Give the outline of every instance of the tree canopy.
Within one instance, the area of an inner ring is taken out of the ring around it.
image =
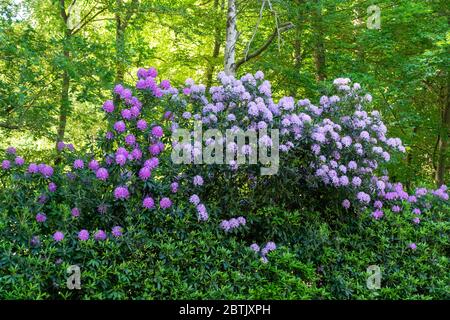
[[[448,56],[448,6],[445,0],[427,1],[387,0],[380,3],[364,0],[343,1],[335,0],[260,0],[256,1],[222,0],[100,0],[0,0],[0,121],[1,147],[5,148],[13,141],[33,156],[48,156],[57,151],[55,145],[60,140],[85,144],[91,141],[100,124],[100,106],[116,82],[133,83],[137,67],[157,66],[161,77],[181,82],[189,76],[210,86],[218,82],[214,75],[225,68],[230,48],[234,56],[234,72],[238,75],[263,70],[272,80],[274,95],[319,97],[325,89],[327,79],[346,77],[365,84],[374,96],[374,107],[381,111],[393,134],[403,139],[408,152],[399,162],[401,166],[395,171],[396,179],[409,185],[419,181],[443,183],[448,177],[450,167],[446,160],[449,155],[448,141],[450,124]],[[370,8],[375,5],[381,18],[379,27],[373,29],[368,24],[374,13]]]

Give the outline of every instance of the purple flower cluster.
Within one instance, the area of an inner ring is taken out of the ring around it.
[[[145,197],[142,204],[144,208],[148,209],[152,209],[156,206],[155,205],[153,198],[149,197]]]
[[[449,200],[449,196],[447,192],[447,186],[443,185],[441,187],[433,191],[432,192],[433,195],[440,198],[441,199],[445,201],[447,201]]]
[[[65,142],[61,141],[60,140],[57,144],[57,150],[61,152],[61,151],[66,150],[73,151],[75,150],[73,144],[66,144]]]
[[[53,239],[57,242],[61,242],[64,238],[64,234],[60,231],[56,231],[53,235]]]
[[[98,180],[104,181],[108,179],[109,175],[108,171],[107,169],[102,167],[103,168],[98,168],[96,172],[96,176]]]
[[[128,199],[130,195],[130,194],[127,187],[123,186],[118,186],[120,187],[116,187],[114,191],[114,197],[118,200]]]
[[[196,175],[193,179],[193,184],[196,186],[202,186],[204,182],[203,178],[199,175]]]
[[[149,177],[150,179],[151,173],[151,169],[149,167],[145,166],[140,169],[138,174],[140,179],[144,181],[146,181]]]
[[[198,205],[200,203],[200,199],[199,199],[198,195],[194,194],[195,195],[191,195],[189,199],[189,203],[190,202],[195,205]]]
[[[24,158],[23,158],[19,156],[17,156],[14,161],[17,166],[22,166],[25,162]]]
[[[179,184],[178,182],[173,182],[172,184],[171,182],[170,188],[171,186],[171,191],[172,193],[176,193],[178,192]]]
[[[48,178],[52,177],[54,173],[54,168],[49,165],[43,163],[39,164],[32,163],[28,165],[27,172],[29,174],[41,174],[44,178]]]
[[[113,112],[115,108],[113,102],[114,101],[108,100],[103,104],[103,110],[108,113],[112,113]]]
[[[78,239],[82,241],[85,241],[89,239],[89,232],[86,230],[85,229],[81,230],[78,234]]]
[[[127,187],[132,177],[137,176],[144,181],[151,178],[152,170],[156,170],[159,165],[159,156],[167,149],[161,140],[165,133],[163,126],[154,123],[150,124],[143,118],[141,101],[133,95],[133,91],[118,84],[114,89],[114,100],[107,100],[103,105],[103,110],[110,126],[106,134],[106,139],[110,146],[118,146],[114,153],[106,153],[103,159],[93,159],[91,155],[87,156],[81,155],[71,161],[73,170],[61,175],[59,170],[55,179],[64,178],[73,181],[78,178],[77,182],[83,183],[88,182],[91,178],[107,182],[102,186],[108,187],[112,184],[113,189],[112,196],[117,200],[128,200],[132,195]],[[166,95],[175,95],[179,92],[172,87],[169,80],[162,80],[158,85],[156,81],[157,71],[153,68],[148,69],[139,69],[138,76],[137,89],[151,92],[155,98],[162,98]],[[17,150],[11,146],[6,151],[8,158],[1,161],[1,169],[10,170],[24,165],[25,161],[22,157],[16,156]],[[47,179],[54,175],[54,168],[48,165],[31,163],[26,170],[27,174],[33,176],[38,174]],[[106,238],[106,233],[101,229],[91,235],[87,229],[79,230],[77,236],[82,242],[88,240],[91,236],[98,241]],[[58,187],[55,182],[49,181],[47,185],[47,191],[40,194],[38,201],[41,205],[45,205],[51,199],[50,194],[56,192]],[[208,220],[208,213],[204,204],[198,200],[194,202],[200,221]],[[173,206],[172,200],[167,197],[159,199],[159,209],[166,210]],[[155,201],[150,197],[144,197],[142,204],[146,209],[155,208]],[[204,92],[204,87],[188,84],[193,97]],[[57,145],[58,151],[68,150],[74,151],[73,145],[60,141]],[[121,237],[123,228],[117,226],[112,229],[113,237]],[[171,182],[170,189],[172,193],[178,193],[180,182]],[[53,235],[56,242],[64,240],[64,235],[60,230]],[[36,221],[42,223],[47,220],[47,216],[39,212],[36,216]],[[98,212],[105,213],[107,206],[102,199],[102,204],[98,205]],[[79,208],[72,208],[71,213],[72,217],[76,218],[80,216]],[[170,121],[172,117],[172,112],[166,112],[165,119]],[[198,185],[202,185],[204,180],[200,177],[195,179]],[[91,159],[85,163],[86,158]]]
[[[244,226],[246,223],[246,219],[243,217],[241,216],[237,218],[232,218],[229,220],[224,220],[220,223],[220,227],[226,232],[232,231],[240,226]]]
[[[84,167],[84,161],[80,159],[76,159],[73,164],[74,169],[83,169]]]
[[[194,194],[189,197],[189,202],[194,205],[197,211],[199,221],[206,221],[209,219],[209,215],[205,205],[201,203],[199,196],[195,194]]]
[[[5,159],[5,160],[2,161],[2,165],[1,166],[3,170],[6,170],[10,169],[11,165],[11,162],[10,161]]]
[[[95,171],[99,169],[100,166],[97,160],[93,159],[88,163],[88,168],[93,171],[95,172]]]
[[[162,137],[164,133],[163,134],[163,130],[160,126],[156,126],[152,128],[151,132],[153,136],[157,138],[161,138]]]
[[[94,239],[98,241],[101,241],[106,240],[107,236],[106,232],[102,230],[98,230],[94,235]]]
[[[368,210],[375,220],[382,219],[389,208],[396,213],[401,212],[406,205],[412,206],[413,212],[422,212],[428,208],[435,199],[448,200],[448,193],[445,186],[432,191],[421,188],[413,195],[409,195],[396,184],[390,183],[388,176],[378,176],[385,163],[389,162],[394,152],[406,152],[400,139],[390,137],[378,111],[366,111],[373,98],[368,94],[364,93],[360,85],[347,78],[339,78],[334,81],[335,93],[329,96],[322,96],[318,104],[313,104],[309,99],[303,99],[296,102],[292,97],[283,97],[276,103],[272,98],[270,83],[264,79],[261,71],[254,75],[248,74],[238,79],[220,72],[218,79],[221,85],[210,87],[210,98],[206,95],[204,86],[198,85],[191,79],[187,80],[182,95],[174,95],[173,99],[182,105],[194,105],[188,110],[181,110],[180,114],[167,112],[173,132],[180,127],[189,127],[193,119],[201,122],[205,128],[230,129],[234,132],[242,131],[253,131],[257,134],[259,143],[263,146],[269,147],[274,143],[264,130],[279,129],[281,140],[279,146],[282,156],[294,150],[309,151],[311,162],[304,166],[305,175],[304,180],[314,188],[322,188],[341,195],[341,205],[346,210]],[[210,138],[205,141],[206,147],[217,144],[225,146],[226,150],[235,154],[251,155],[254,150],[249,144],[239,149],[234,141],[223,139]],[[182,143],[176,141],[172,143],[173,150],[189,154],[193,160],[200,154],[203,146],[195,142]],[[191,174],[193,186],[208,185],[194,169]],[[236,161],[230,160],[228,169],[235,173],[239,168]],[[201,202],[197,195],[192,195],[189,200],[196,206]],[[220,226],[226,230],[230,229],[229,221],[223,220]],[[414,224],[419,224],[417,218],[411,218]],[[216,181],[209,176],[207,181]],[[248,176],[249,186],[252,181]]]
[[[57,188],[57,186],[54,182],[50,182],[48,185],[48,188],[49,192],[56,192]]]
[[[178,91],[172,87],[169,80],[163,80],[158,84],[155,79],[158,74],[155,68],[151,68],[147,69],[143,68],[140,68],[137,73],[138,79],[139,79],[136,84],[136,89],[149,92],[156,98],[160,98],[167,94],[173,94]]]
[[[72,217],[76,218],[80,216],[80,211],[79,209],[75,207],[76,208],[72,208],[71,211],[71,213]]]
[[[448,199],[447,186],[442,186],[435,190],[429,190],[425,188],[417,188],[413,194],[409,194],[403,189],[403,185],[400,183],[390,183],[387,177],[383,177],[380,181],[384,181],[383,188],[377,190],[373,204],[374,211],[372,213],[372,217],[377,220],[383,218],[386,209],[390,209],[391,212],[397,214],[403,211],[405,207],[411,207],[410,215],[408,212],[403,212],[408,219],[412,213],[411,222],[417,225],[422,221],[418,216],[431,208],[431,202],[436,200],[440,201]]]
[[[196,206],[199,221],[207,221],[209,218],[209,216],[205,205],[201,203]]]
[[[113,227],[111,232],[113,236],[117,238],[122,236],[123,234],[123,228],[119,226],[114,226],[116,227]]]
[[[272,251],[276,250],[277,247],[275,243],[273,242],[267,242],[265,246],[261,249],[258,244],[254,243],[250,246],[250,249],[256,253],[257,253],[260,255],[262,263],[267,263],[268,261],[267,254]]]
[[[160,201],[160,208],[164,210],[170,208],[172,206],[172,202],[169,198],[165,197],[163,197]]]
[[[36,216],[36,221],[40,223],[41,223],[45,222],[47,218],[45,214],[41,213],[38,213]]]
[[[99,229],[101,230],[97,230],[94,234],[94,239],[97,241],[103,241],[107,239],[107,233],[103,230]],[[90,236],[89,231],[85,229],[84,229],[78,232],[78,239],[81,241],[85,241],[89,240]],[[112,229],[112,235],[115,237],[120,237],[122,234],[122,228],[117,226]]]

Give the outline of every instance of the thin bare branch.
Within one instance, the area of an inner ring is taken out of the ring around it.
[[[247,57],[250,49],[251,44],[253,41],[259,27],[259,25],[262,19],[262,16],[264,9],[266,1],[267,0],[262,0],[262,4],[260,10],[258,19],[251,37],[247,45],[247,47],[245,53],[245,57]]]
[[[250,60],[258,56],[266,50],[271,44],[276,37],[282,33],[289,30],[293,28],[294,26],[295,25],[290,22],[286,22],[279,26],[279,28],[276,28],[263,45],[254,51],[238,61],[235,68],[237,70],[241,65]]]
[[[92,17],[86,20],[77,28],[73,29],[71,35],[74,35],[80,31],[88,24],[92,21],[99,15],[104,12],[107,8],[105,7],[106,8],[99,9],[99,11],[95,13]],[[89,14],[85,15],[88,16]]]

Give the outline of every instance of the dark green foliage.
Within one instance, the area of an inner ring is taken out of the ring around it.
[[[422,216],[422,222],[415,226],[411,221],[413,214],[406,218],[409,214],[387,212],[383,219],[377,221],[367,213],[357,219],[346,217],[334,225],[323,222],[318,213],[304,214],[298,233],[298,237],[292,239],[294,243],[293,249],[303,261],[313,262],[318,269],[321,280],[316,284],[336,299],[448,299],[450,295],[449,260],[448,253],[450,245],[447,235],[450,231],[448,216],[450,208],[447,206],[439,210],[428,212]],[[366,271],[371,264],[381,267],[381,290],[367,290],[366,281],[369,275]],[[409,248],[409,243],[417,243],[417,249],[413,250]]]
[[[40,246],[30,247],[29,239],[12,239],[17,236],[11,229],[4,212],[0,220],[0,234],[3,240],[0,244],[2,255],[0,262],[0,296],[5,299],[221,299],[310,299],[319,298],[324,295],[324,290],[315,288],[318,278],[312,263],[302,263],[288,247],[282,247],[270,255],[271,263],[263,264],[254,252],[249,249],[247,244],[225,235],[213,226],[192,224],[192,216],[188,215],[181,220],[170,217],[161,222],[161,228],[156,228],[151,232],[145,232],[139,228],[130,227],[122,239],[109,239],[104,242],[98,242],[91,239],[85,242],[74,240],[58,245],[49,237],[42,237]],[[81,266],[81,291],[67,289],[66,284],[67,279],[66,268],[75,264]]]

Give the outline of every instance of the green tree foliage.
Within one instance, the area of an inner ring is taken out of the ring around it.
[[[12,140],[39,141],[39,149],[51,151],[61,123],[61,114],[67,113],[67,133],[65,139],[86,143],[95,130],[98,117],[96,109],[116,81],[130,82],[137,67],[155,65],[160,71],[160,75],[180,82],[189,75],[209,86],[216,82],[212,75],[223,68],[228,0],[202,0],[156,1],[141,0],[63,1],[23,1],[1,0],[0,5],[0,84],[0,132],[8,138],[3,143],[3,147]],[[273,80],[274,92],[279,95],[321,96],[325,79],[345,76],[366,84],[375,97],[377,109],[382,110],[395,135],[400,136],[408,147],[408,155],[398,160],[401,165],[396,171],[396,178],[411,185],[423,180],[443,183],[448,175],[449,106],[448,101],[448,8],[445,1],[384,1],[379,5],[375,1],[299,0],[261,0],[252,2],[236,2],[238,39],[236,45],[236,61],[240,61],[237,74],[263,69]],[[380,8],[381,24],[379,29],[368,29],[367,22],[372,12],[367,10],[372,4]],[[68,21],[64,22],[61,9],[62,4]],[[68,89],[64,87],[64,76],[69,79]],[[293,25],[286,30],[282,28],[287,22]]]

